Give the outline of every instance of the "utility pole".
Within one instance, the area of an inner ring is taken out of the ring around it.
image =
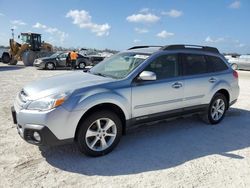
[[[12,38],[14,41],[14,28],[11,29],[12,33]]]

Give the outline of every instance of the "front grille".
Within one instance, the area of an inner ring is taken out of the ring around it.
[[[32,138],[34,137],[33,136],[34,131],[33,130],[25,129],[24,133],[24,137],[25,139],[30,141],[35,139]]]

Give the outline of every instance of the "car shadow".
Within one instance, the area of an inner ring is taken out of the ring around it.
[[[116,149],[108,155],[95,158],[87,157],[79,152],[75,144],[53,147],[40,147],[41,153],[48,163],[57,168],[67,171],[91,176],[93,175],[112,176],[133,174],[170,168],[198,158],[216,154],[231,158],[235,160],[240,160],[245,157],[230,153],[236,150],[243,149],[250,146],[250,111],[235,108],[231,108],[228,112],[224,120],[218,125],[212,126],[204,124],[195,117],[181,119],[149,125],[142,126],[124,136]]]
[[[23,65],[3,65],[5,66],[0,66],[0,72],[3,71],[10,71],[19,70],[25,68],[25,66]]]

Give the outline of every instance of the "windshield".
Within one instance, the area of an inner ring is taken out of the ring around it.
[[[124,78],[146,59],[150,56],[148,55],[134,53],[128,52],[130,53],[120,53],[113,56],[107,59],[93,67],[90,71],[90,73],[107,77],[111,77],[113,78],[120,79]]]
[[[56,58],[60,53],[55,53],[50,56],[52,58]]]
[[[21,35],[21,39],[23,43],[30,43],[31,42],[31,38],[30,35]]]

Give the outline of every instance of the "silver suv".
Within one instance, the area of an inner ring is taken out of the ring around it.
[[[208,124],[217,124],[223,119],[226,111],[237,99],[239,94],[238,75],[230,66],[222,54],[215,48],[203,46],[171,45],[167,46],[136,46],[110,57],[94,67],[88,73],[77,72],[56,76],[34,82],[24,87],[17,96],[12,109],[13,120],[17,125],[18,132],[23,139],[30,143],[38,145],[53,145],[75,141],[83,153],[92,156],[98,156],[106,154],[113,150],[127,129],[137,124],[164,119],[175,116],[181,116],[189,114],[199,114]]]

